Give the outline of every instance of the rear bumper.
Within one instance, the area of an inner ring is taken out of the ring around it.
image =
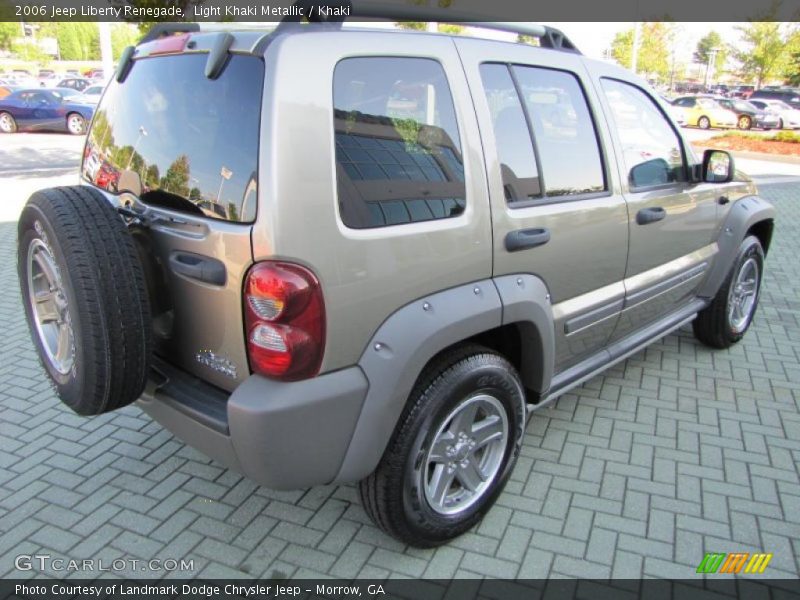
[[[339,471],[359,417],[368,386],[364,373],[356,366],[303,381],[287,383],[273,381],[254,374],[229,395],[157,359],[148,387],[137,403],[143,410],[185,442],[225,465],[268,487],[276,489],[298,489],[331,482]]]

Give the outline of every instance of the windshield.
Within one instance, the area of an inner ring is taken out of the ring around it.
[[[124,83],[111,82],[95,116],[87,144],[82,172],[85,179],[112,192],[129,191],[147,203],[211,218],[250,223],[255,220],[259,129],[264,67],[262,59],[234,54],[220,76],[213,81],[204,76],[207,54],[183,54],[136,60]]]

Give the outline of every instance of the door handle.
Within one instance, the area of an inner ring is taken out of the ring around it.
[[[718,198],[718,204],[723,205],[725,205],[729,203],[729,197],[725,195],[723,195]]]
[[[226,280],[226,269],[224,264],[220,261],[216,259],[192,253],[179,251],[173,251],[169,257],[170,268],[174,272],[203,282],[221,286],[225,284]]]
[[[550,231],[546,228],[528,228],[509,232],[504,238],[505,247],[508,252],[514,252],[540,246],[546,244],[550,239]]]
[[[636,219],[637,224],[643,225],[663,220],[666,216],[666,210],[661,207],[650,207],[642,209],[637,212]]]

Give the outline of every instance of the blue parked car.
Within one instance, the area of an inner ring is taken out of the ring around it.
[[[45,130],[64,131],[77,135],[85,134],[96,107],[90,104],[82,103],[70,98],[77,94],[76,90],[55,88],[51,89],[32,88],[18,90],[0,100],[0,133],[12,133],[18,131],[41,131]]]

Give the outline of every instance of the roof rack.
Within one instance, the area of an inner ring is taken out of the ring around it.
[[[498,22],[485,20],[487,15],[461,12],[456,10],[362,0],[296,0],[293,5],[294,10],[291,15],[284,18],[277,27],[278,32],[293,28],[303,20],[333,28],[341,28],[344,19],[356,20],[360,18],[395,21],[423,21],[456,24],[519,34],[538,38],[541,47],[572,53],[581,54],[579,50],[563,32],[553,27],[532,23]],[[137,43],[142,44],[173,34],[200,32],[201,28],[198,23],[181,22],[177,23],[158,23]],[[235,27],[236,23],[226,23],[231,30]],[[322,8],[326,9],[328,16],[323,13]],[[346,17],[335,13],[347,13]],[[349,9],[338,11],[334,9]]]
[[[467,13],[447,8],[436,8],[406,4],[380,2],[367,0],[297,0],[293,5],[297,10],[282,20],[278,30],[286,29],[304,19],[314,22],[328,24],[333,27],[339,27],[346,18],[353,20],[359,18],[399,21],[421,21],[447,23],[478,27],[530,36],[538,38],[541,47],[580,54],[579,50],[565,34],[556,28],[533,23],[523,23],[487,21],[487,15]],[[324,7],[331,16],[326,17],[320,9]],[[346,17],[336,13],[346,13]],[[337,8],[349,10],[336,11]]]

